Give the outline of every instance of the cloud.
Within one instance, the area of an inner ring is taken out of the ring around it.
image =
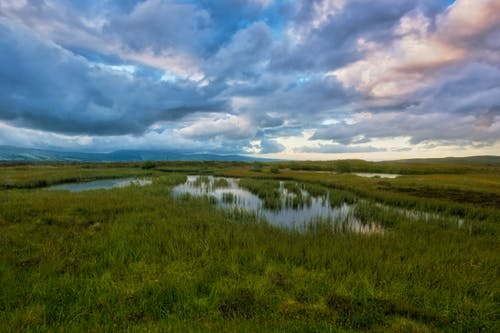
[[[358,90],[375,97],[390,97],[407,94],[427,86],[434,76],[425,71],[435,70],[452,62],[462,59],[464,50],[448,44],[429,34],[430,24],[429,20],[420,13],[410,16],[403,17],[395,32],[400,35],[388,45],[384,43],[371,42],[363,39],[358,40],[358,49],[367,53],[366,57],[331,73],[347,86],[354,87]]]
[[[384,148],[378,148],[371,146],[353,146],[338,144],[320,144],[314,147],[308,146],[301,147],[296,149],[296,152],[303,153],[319,153],[323,154],[325,153],[329,154],[350,153],[362,153],[383,152],[387,150]]]
[[[185,138],[178,134],[176,130],[169,126],[158,126],[146,132],[140,136],[128,134],[118,135],[97,136],[85,135],[69,135],[32,129],[20,128],[4,123],[0,121],[0,145],[5,145],[34,148],[74,151],[99,152],[108,152],[126,149],[153,150],[211,153],[230,154],[243,153],[248,146],[248,142],[244,140],[233,141],[210,138],[200,141]]]
[[[268,55],[272,40],[269,27],[264,22],[256,22],[250,26],[237,32],[232,38],[229,44],[221,48],[207,63],[206,71],[211,75],[215,77],[221,76],[226,78],[245,79],[251,78],[257,76],[263,72]]]
[[[332,77],[316,75],[305,75],[304,77],[294,76],[274,77],[275,83],[273,87],[270,91],[259,92],[256,97],[259,103],[248,109],[259,114],[266,113],[278,113],[282,119],[286,119],[290,122],[300,122],[304,126],[317,126],[317,123],[322,121],[325,117],[329,117],[333,113],[337,113],[341,107],[350,102],[351,97],[354,100],[358,98],[354,92],[345,90],[337,79]]]
[[[487,35],[500,26],[498,15],[500,8],[500,3],[495,0],[473,1],[475,0],[461,0],[456,2],[451,6],[442,14],[438,16],[437,23],[437,31],[447,39],[456,42],[461,43],[465,41],[474,43],[474,40],[482,42],[481,36]]]
[[[32,145],[31,136],[46,144],[91,149],[100,145],[110,148],[123,144],[132,147],[170,147],[227,152],[244,152],[254,148],[262,153],[286,153],[301,145],[296,140],[303,138],[305,151],[317,153],[360,151],[382,153],[390,139],[405,137],[413,145],[437,151],[451,145],[465,147],[494,146],[499,139],[500,25],[498,0],[461,1],[401,0],[396,5],[390,0],[307,0],[285,1],[259,0],[189,0],[113,0],[98,2],[60,0],[46,1],[0,1],[0,123],[19,132],[9,141]],[[327,140],[331,142],[306,142],[312,132],[311,140]],[[0,138],[8,145],[9,139],[5,135]]]
[[[286,147],[279,143],[274,140],[273,140],[264,139],[260,141],[260,149],[259,153],[264,154],[278,153],[283,151]]]
[[[160,0],[148,0],[137,4],[132,11],[109,16],[102,28],[102,35],[116,44],[116,51],[121,57],[174,73],[183,78],[202,79],[204,75],[201,71],[198,55],[203,53],[206,47],[205,43],[213,33],[211,27],[213,23],[208,12],[191,4]]]
[[[400,137],[409,137],[412,144],[417,144],[422,142],[435,141],[446,143],[454,142],[465,145],[470,145],[476,142],[481,142],[493,144],[498,140],[498,133],[500,133],[500,114],[496,108],[482,114],[460,117],[447,113],[437,113],[415,114],[392,112],[374,114],[370,113],[359,115],[357,122],[350,124],[344,122],[318,129],[311,138],[311,140],[330,140],[346,144],[351,144],[360,138],[373,139]]]
[[[401,17],[398,23],[391,31],[394,39],[384,42],[362,38],[357,40],[358,51],[366,54],[363,58],[331,73],[347,86],[355,88],[374,97],[385,98],[408,94],[432,85],[439,76],[439,69],[462,62],[468,58],[481,55],[476,49],[485,47],[484,37],[492,33],[500,26],[500,21],[494,13],[500,11],[500,6],[496,0],[479,1],[461,0],[452,5],[443,13],[434,18],[426,16],[421,10],[414,10]]]
[[[209,13],[203,9],[197,8],[194,4],[184,3],[176,3],[172,1],[154,0],[149,0],[137,3],[131,12],[111,15],[109,20],[103,25],[103,34],[110,35],[121,42],[125,48],[136,51],[150,50],[155,54],[167,51],[175,53],[203,46],[197,45],[197,41],[204,41],[203,34],[210,34],[210,25],[212,24]]]
[[[300,136],[304,133],[303,132],[302,126],[298,125],[292,126],[294,125],[286,125],[285,123],[285,125],[277,127],[264,129],[262,132],[262,136],[264,137],[273,138],[284,138],[292,136]]]
[[[0,145],[6,145],[33,148],[45,148],[74,149],[78,150],[82,147],[91,144],[92,138],[88,136],[71,136],[36,130],[30,129],[18,128],[2,122],[0,120]]]
[[[358,49],[358,41],[361,39],[379,41],[383,42],[389,40],[388,33],[406,13],[419,6],[427,8],[426,2],[407,0],[398,1],[397,7],[392,1],[382,0],[375,1],[361,0],[348,1],[340,0],[305,0],[294,2],[294,16],[286,31],[287,41],[278,45],[276,49],[272,64],[276,69],[286,71],[300,71],[307,70],[327,72],[335,70],[355,61],[363,56],[363,50]]]
[[[106,69],[106,67],[97,66],[49,41],[42,40],[19,25],[0,19],[0,46],[3,51],[0,55],[0,88],[0,118],[20,126],[65,133],[99,135],[140,134],[157,121],[178,119],[189,113],[198,112],[215,111],[221,103],[212,100],[201,90],[188,81],[180,81],[176,83],[154,81],[147,78],[137,78],[129,73]]]
[[[255,135],[256,129],[249,118],[242,116],[234,116],[228,114],[222,117],[216,115],[214,116],[201,118],[197,119],[191,124],[178,130],[179,134],[184,137],[196,140],[205,140],[208,138],[220,138],[234,140],[250,139]]]

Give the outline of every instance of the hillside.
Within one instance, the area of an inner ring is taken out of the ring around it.
[[[6,146],[0,146],[0,162],[14,161],[23,162],[119,162],[146,161],[148,160],[163,161],[243,161],[253,161],[257,160],[262,161],[266,160],[247,156],[239,155],[227,155],[203,153],[189,153],[166,151],[144,150],[122,150],[106,153],[65,152],[39,149],[35,149]]]
[[[500,156],[472,156],[468,157],[456,157],[434,158],[429,158],[407,159],[397,160],[392,162],[398,162],[414,164],[414,163],[429,164],[458,164],[477,165],[496,166],[500,166]]]

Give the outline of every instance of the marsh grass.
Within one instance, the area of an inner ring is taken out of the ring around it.
[[[194,180],[193,185],[196,187],[209,186],[211,183],[211,181],[209,177],[207,176],[199,176]]]
[[[252,193],[256,195],[262,200],[264,208],[275,210],[279,210],[281,208],[282,198],[282,194],[280,190],[280,186],[279,181],[268,179],[263,180],[261,179],[256,179],[244,178],[239,181],[239,186],[248,190]]]
[[[226,192],[222,194],[222,200],[224,203],[233,204],[235,202],[236,198],[236,197],[233,193],[229,192]]]
[[[248,212],[218,209],[210,197],[172,196],[168,189],[185,181],[185,174],[170,173],[153,174],[153,185],[72,193],[39,189],[5,189],[0,191],[0,325],[4,331],[280,331],[305,332],[310,331],[404,331],[499,332],[498,309],[499,282],[498,269],[500,248],[498,233],[497,207],[480,207],[454,201],[433,201],[428,204],[409,194],[403,196],[384,190],[376,194],[377,179],[327,178],[281,170],[279,177],[296,177],[295,182],[311,184],[311,193],[338,192],[336,202],[356,201],[355,215],[366,223],[376,222],[385,225],[385,232],[368,234],[352,232],[347,228],[336,230],[330,221],[319,220],[302,230],[272,226]],[[51,181],[58,182],[80,172],[63,167],[59,178],[57,172],[27,169],[6,173],[19,181],[20,186],[43,175],[51,174]],[[279,181],[243,178],[240,182],[259,196],[268,194],[272,202]],[[402,208],[437,210],[443,218],[414,218],[401,213]],[[447,217],[456,217],[456,206],[465,210],[465,222],[462,228]],[[391,185],[407,184],[399,180],[390,180]],[[449,203],[450,209],[436,209]],[[115,176],[121,175],[123,170],[117,168]]]
[[[229,187],[229,184],[227,179],[223,178],[215,178],[213,183],[213,187],[216,188],[225,188]]]
[[[57,184],[79,182],[84,182],[102,179],[140,177],[153,175],[154,171],[147,169],[125,165],[118,167],[99,164],[91,165],[64,165],[31,165],[7,166],[1,167],[0,180],[0,189],[27,188],[39,188]]]

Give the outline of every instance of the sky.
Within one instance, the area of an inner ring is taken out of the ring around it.
[[[0,145],[72,151],[106,152],[124,149],[164,150],[228,154],[238,154],[287,159],[328,159],[355,158],[378,160],[403,158],[481,155],[500,155],[500,0],[102,0],[0,0]]]

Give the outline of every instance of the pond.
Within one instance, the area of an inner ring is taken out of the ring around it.
[[[123,178],[119,179],[106,179],[88,182],[78,183],[71,183],[51,186],[46,189],[51,190],[63,190],[73,192],[78,192],[90,190],[106,189],[119,188],[128,186],[133,185],[141,186],[148,185],[152,183],[152,181],[148,179],[136,178]]]
[[[263,219],[272,224],[301,229],[313,222],[330,221],[344,228],[358,232],[369,233],[379,230],[378,226],[361,224],[353,215],[353,206],[345,203],[338,207],[333,207],[330,203],[328,196],[320,197],[312,196],[306,190],[301,190],[301,203],[297,203],[296,194],[290,191],[284,186],[284,182],[279,182],[280,201],[274,209],[268,208],[261,198],[248,190],[239,186],[239,179],[208,176],[188,176],[186,183],[173,187],[172,192],[176,198],[187,194],[195,196],[209,196],[214,198],[217,206],[227,209],[239,209],[244,211],[256,213],[257,217]]]
[[[356,172],[352,172],[354,173],[344,173],[343,174],[348,175],[354,175],[362,177],[366,177],[370,178],[373,177],[384,178],[388,178],[392,179],[401,176],[400,174],[380,173],[357,172]],[[334,171],[313,171],[311,172],[318,173],[331,174],[342,175],[342,174],[342,173],[338,173]],[[300,171],[298,172],[302,172],[307,173],[312,171]]]
[[[396,178],[400,176],[399,174],[379,173],[365,173],[359,172],[361,173],[352,173],[355,175],[363,177],[373,177],[388,178],[392,178],[390,179]]]

